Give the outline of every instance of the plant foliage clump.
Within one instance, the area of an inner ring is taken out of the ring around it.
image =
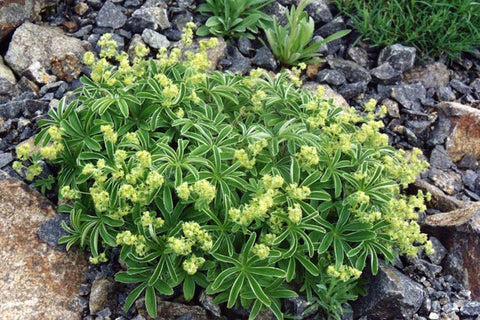
[[[105,35],[100,41],[103,51],[98,59],[90,53],[85,56],[85,63],[92,65],[91,78],[82,77],[83,86],[69,104],[64,98],[55,109],[51,109],[36,142],[42,145],[40,155],[61,168],[57,178],[62,211],[70,212],[70,224],[63,227],[70,233],[60,242],[90,249],[92,263],[101,263],[109,258],[111,248],[120,246],[120,256],[127,268],[115,276],[117,281],[138,284],[126,299],[125,310],[129,309],[139,297],[144,296],[149,314],[156,315],[156,294],[171,295],[175,287],[181,285],[186,300],[193,299],[197,287],[205,288],[220,303],[251,308],[251,320],[264,308],[270,308],[279,320],[283,318],[281,299],[302,293],[332,315],[340,314],[342,304],[355,298],[361,291],[359,276],[367,265],[375,274],[380,256],[391,262],[397,252],[415,255],[419,245],[429,244],[415,221],[417,209],[424,210],[422,193],[408,197],[400,194],[401,186],[412,182],[426,164],[418,159],[419,151],[404,153],[388,146],[388,137],[378,132],[383,123],[377,118],[385,111],[370,100],[363,114],[357,114],[354,109],[340,109],[326,98],[322,86],[314,93],[300,89],[291,81],[297,76],[286,71],[274,76],[260,70],[254,70],[246,77],[217,72],[204,72],[209,66],[205,51],[215,40],[201,41],[199,53],[186,53],[188,59],[183,62],[181,49],[159,53],[158,59],[144,59],[148,51],[143,45],[136,48],[137,57],[132,64],[125,53],[115,53],[115,44]],[[19,160],[38,161],[27,145],[17,149]],[[20,170],[24,164],[17,161],[16,166]]]
[[[355,26],[362,34],[365,39],[382,46],[397,43],[414,46],[426,55],[437,57],[445,53],[449,59],[459,58],[461,52],[471,52],[480,45],[480,2],[472,0],[433,0],[429,1],[409,0],[336,0],[335,3],[342,13],[347,14],[353,21]]]

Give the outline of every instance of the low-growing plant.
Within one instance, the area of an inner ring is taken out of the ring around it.
[[[430,246],[416,222],[417,209],[424,210],[423,195],[407,196],[401,194],[401,186],[412,182],[427,164],[418,158],[419,150],[406,153],[389,147],[387,136],[378,132],[383,123],[376,118],[386,111],[370,101],[361,115],[352,108],[340,109],[324,96],[323,86],[313,93],[297,88],[295,75],[285,71],[274,76],[258,69],[245,77],[228,73],[204,72],[209,66],[205,51],[215,40],[201,41],[199,53],[187,52],[187,61],[181,61],[181,49],[159,53],[158,59],[145,59],[146,47],[136,46],[137,58],[130,64],[127,53],[115,53],[115,43],[104,35],[99,43],[103,50],[99,58],[87,53],[84,61],[92,67],[91,77],[82,77],[83,86],[69,104],[64,98],[57,107],[48,111],[51,119],[42,121],[42,129],[35,141],[42,145],[40,155],[60,168],[57,179],[62,204],[58,210],[70,213],[70,223],[63,226],[70,233],[59,242],[90,249],[92,263],[102,263],[108,259],[112,248],[118,247],[127,269],[115,275],[117,281],[137,284],[125,300],[126,311],[143,295],[148,313],[153,316],[157,313],[156,294],[172,295],[175,287],[182,285],[184,298],[191,301],[199,286],[229,308],[241,306],[251,309],[250,319],[254,319],[262,309],[269,308],[279,320],[283,318],[281,299],[304,294],[334,317],[342,313],[341,304],[356,298],[362,290],[359,278],[366,265],[376,274],[379,256],[391,262],[397,252],[415,255],[420,245]],[[38,161],[26,144],[17,149],[19,160]],[[16,161],[16,169],[24,165]]]
[[[296,65],[300,63],[309,63],[318,62],[321,55],[318,51],[322,45],[345,36],[351,30],[341,30],[318,42],[311,43],[314,33],[315,25],[313,19],[303,10],[312,0],[301,0],[297,7],[293,6],[286,12],[287,22],[283,27],[275,16],[273,19],[273,27],[265,29],[267,40],[272,52],[281,63],[287,66]]]
[[[471,52],[480,45],[480,4],[474,0],[432,0],[428,1],[410,0],[377,0],[373,1],[357,0],[336,0],[335,2],[340,11],[351,18],[357,30],[361,32],[363,38],[381,46],[399,43],[415,47],[424,54],[438,57],[445,53],[449,59],[459,58],[462,52]]]
[[[234,37],[245,36],[254,40],[254,34],[257,34],[260,28],[271,23],[271,17],[259,9],[263,8],[275,0],[207,0],[198,7],[198,11],[202,14],[209,17],[204,26],[201,26],[197,31],[197,35],[202,36],[212,35],[219,36]]]

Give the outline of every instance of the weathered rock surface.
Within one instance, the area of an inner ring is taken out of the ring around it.
[[[46,7],[54,5],[58,0],[4,0],[0,2],[0,43],[17,27],[21,25],[25,21],[31,19],[35,19],[41,11]]]
[[[2,319],[81,319],[81,311],[75,302],[78,287],[86,275],[87,263],[84,254],[72,251],[68,253],[57,251],[41,241],[37,235],[40,225],[56,214],[51,205],[41,194],[31,190],[24,184],[11,178],[5,172],[0,171],[0,236],[1,249],[0,254],[2,265],[0,272],[0,314]]]
[[[191,306],[178,303],[165,301],[161,301],[157,298],[157,305],[158,313],[156,318],[151,318],[146,311],[145,302],[144,298],[140,298],[142,299],[137,300],[135,304],[139,314],[143,317],[148,320],[166,320],[177,319],[182,316],[190,314],[190,317],[186,319],[207,320],[206,310],[198,306]]]
[[[450,72],[447,67],[447,66],[439,62],[431,64],[424,66],[415,66],[411,69],[404,73],[403,77],[405,81],[409,82],[413,82],[420,81],[426,89],[443,87],[449,84],[450,78]]]
[[[335,106],[340,107],[344,109],[348,108],[349,106],[348,102],[346,101],[344,97],[335,91],[329,86],[324,84],[320,85],[325,88],[325,99],[330,100],[328,99],[332,99]],[[317,92],[319,84],[315,82],[305,82],[301,87],[314,93],[316,93]]]
[[[437,109],[450,120],[450,129],[444,145],[452,161],[456,162],[461,160],[466,155],[472,156],[477,159],[480,159],[480,110],[462,104],[451,102],[446,102],[436,105]]]
[[[3,59],[0,55],[0,78],[3,78],[7,80],[11,83],[14,84],[16,83],[16,79],[14,74],[13,74],[12,70],[5,65],[4,64]]]
[[[353,303],[354,317],[366,316],[370,319],[380,320],[381,319],[411,319],[422,304],[424,298],[422,286],[392,267],[388,266],[380,262],[377,276],[368,276],[368,281],[367,296],[361,298]]]
[[[385,47],[380,53],[378,60],[378,65],[382,65],[383,63],[387,63],[391,65],[395,69],[401,72],[403,72],[409,69],[414,65],[416,54],[416,49],[411,47],[407,47],[400,44],[395,44],[390,46]]]
[[[19,75],[23,73],[34,63],[38,61],[47,72],[52,72],[57,78],[62,80],[71,81],[79,76],[80,72],[82,58],[85,51],[81,40],[65,35],[61,29],[55,27],[41,26],[26,22],[15,31],[6,54],[5,59],[6,63]]]
[[[100,278],[93,281],[90,293],[89,305],[89,309],[91,314],[95,314],[108,306],[109,302],[109,299],[112,294],[115,287],[115,282],[108,278]]]

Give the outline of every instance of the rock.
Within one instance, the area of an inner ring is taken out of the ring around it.
[[[302,319],[310,317],[315,315],[318,311],[318,306],[311,308],[314,303],[308,301],[303,297],[295,297],[291,298],[285,298],[285,307],[289,314],[294,318],[298,319]],[[305,311],[310,308],[308,312]]]
[[[460,308],[460,313],[464,316],[480,316],[480,301],[470,301],[468,302]]]
[[[345,83],[338,88],[338,92],[346,99],[352,99],[366,92],[367,88],[367,83],[365,82],[358,82],[354,83]]]
[[[328,45],[325,43],[323,43],[317,51],[319,53],[327,53],[328,51]],[[319,35],[317,35],[313,37],[311,43],[312,41],[312,44],[316,43],[323,42],[325,39]]]
[[[433,129],[430,135],[430,138],[427,143],[431,146],[439,145],[440,144],[444,144],[445,141],[449,134],[451,127],[451,123],[448,117],[443,114],[444,113],[439,113],[437,122],[434,124]]]
[[[438,62],[424,66],[415,66],[407,71],[403,75],[403,80],[407,82],[421,82],[423,86],[427,89],[434,88],[439,88],[448,85],[450,78],[450,71],[445,64]]]
[[[446,139],[445,145],[448,154],[453,162],[460,161],[464,156],[469,155],[476,159],[480,159],[480,110],[464,105],[458,103],[448,102],[437,104],[436,108],[448,118],[451,124],[448,137]]]
[[[432,151],[430,158],[430,162],[431,166],[441,169],[449,169],[454,167],[453,163],[450,159],[446,151],[443,146],[439,145],[437,145]]]
[[[475,171],[471,170],[466,170],[466,171],[463,177],[463,182],[465,185],[467,187],[472,190],[476,190],[476,186],[475,185],[479,176]]]
[[[480,208],[480,202],[478,203],[474,203],[459,209],[454,210],[447,212],[438,213],[433,215],[430,215],[425,218],[425,226],[432,227],[449,227],[460,226],[468,224],[473,218],[475,214],[479,212]]]
[[[79,15],[79,16],[83,16],[88,10],[89,8],[88,4],[87,4],[83,2],[80,2],[76,4],[74,8],[75,13]]]
[[[135,34],[132,38],[130,42],[130,44],[127,51],[130,60],[133,61],[136,56],[135,49],[138,45],[142,44],[145,45],[141,35],[137,34]]]
[[[381,50],[378,60],[378,65],[382,65],[383,63],[387,62],[395,69],[403,73],[405,71],[409,69],[414,65],[416,53],[416,49],[411,47],[407,47],[400,44],[393,44],[395,45],[388,46]]]
[[[440,211],[445,212],[455,210],[461,208],[465,205],[463,201],[459,200],[454,197],[446,195],[442,190],[435,186],[429,183],[424,180],[417,178],[414,184],[414,187],[421,190],[425,193],[429,192],[432,196],[430,201],[428,203],[428,207],[437,209]]]
[[[16,28],[24,22],[28,20],[39,20],[40,12],[47,7],[51,6],[55,6],[58,1],[56,0],[8,0],[0,2],[0,43]]]
[[[349,108],[349,105],[345,98],[332,89],[330,86],[324,84],[322,85],[321,85],[325,90],[324,98],[327,100],[331,99],[333,100],[333,104],[337,107],[342,107],[340,108],[345,109]],[[310,91],[314,93],[316,93],[318,89],[319,85],[318,83],[314,82],[305,82],[302,86],[302,88]]]
[[[448,86],[444,86],[436,89],[436,94],[439,101],[454,101],[456,98],[455,94],[452,89]]]
[[[337,86],[341,85],[341,84],[345,83],[346,79],[342,72],[338,71],[339,70],[324,69],[319,72],[316,78],[318,82],[325,82],[332,85]]]
[[[98,13],[96,19],[96,24],[100,27],[105,27],[109,28],[118,29],[124,26],[127,20],[126,15],[122,12],[121,7],[117,6],[110,1],[106,1]]]
[[[275,1],[262,8],[262,11],[271,17],[277,19],[280,25],[285,25],[285,23],[287,23],[286,11],[286,7],[276,1]]]
[[[442,261],[446,255],[448,251],[447,250],[440,241],[435,237],[430,235],[429,240],[431,241],[433,249],[434,249],[434,253],[430,254],[427,254],[427,256],[431,262],[435,264],[440,265]]]
[[[325,38],[333,34],[338,31],[340,31],[346,29],[346,26],[343,17],[339,16],[325,24],[316,30],[323,38]]]
[[[9,152],[6,153],[0,152],[0,168],[2,168],[7,165],[11,162],[13,161],[13,157],[11,153]]]
[[[5,59],[6,63],[19,75],[26,71],[35,61],[39,62],[47,72],[50,71],[59,79],[69,81],[79,76],[81,71],[81,62],[85,51],[80,40],[72,37],[66,36],[61,29],[55,27],[41,26],[26,22],[15,31],[6,54]]]
[[[250,69],[250,60],[242,55],[236,47],[232,46],[228,46],[227,49],[227,59],[232,63],[225,69],[235,74],[241,74],[243,75],[247,73]]]
[[[305,9],[305,10],[311,18],[312,17],[315,23],[325,23],[330,22],[333,18],[333,16],[330,10],[326,1],[324,0],[313,0]]]
[[[2,78],[8,80],[11,84],[15,84],[16,83],[16,79],[11,69],[4,65],[3,59],[0,55],[0,78]]]
[[[168,18],[167,10],[167,6],[163,1],[151,2],[146,2],[141,8],[134,11],[131,17],[130,22],[134,24],[140,24],[139,28],[145,25],[145,28],[150,28],[154,30],[160,29],[162,30],[170,28],[171,24]]]
[[[202,320],[208,320],[206,310],[198,306],[191,306],[173,302],[163,301],[157,299],[157,305],[158,313],[156,319],[166,320],[175,319],[186,314],[190,313],[192,317],[189,319]],[[139,314],[143,317],[148,320],[153,320],[148,314],[145,307],[145,301],[143,297],[135,302],[135,305],[137,309]]]
[[[377,67],[370,70],[370,74],[377,79],[381,80],[386,82],[387,80],[394,81],[399,79],[402,73],[398,70],[394,69],[391,65],[391,64],[386,62],[382,64]]]
[[[259,67],[264,68],[268,70],[274,70],[277,68],[277,64],[276,60],[271,51],[267,47],[263,46],[261,48],[257,49],[255,56],[252,58],[251,62],[255,65]]]
[[[417,110],[421,109],[421,100],[425,99],[426,95],[426,91],[422,84],[420,83],[404,84],[402,83],[391,88],[390,96],[398,102],[404,107],[408,109]]]
[[[471,88],[467,85],[461,81],[457,79],[452,79],[450,82],[450,86],[458,92],[462,94],[467,95],[471,93]]]
[[[92,284],[89,301],[89,308],[90,314],[95,314],[101,310],[107,307],[109,303],[109,298],[112,294],[114,290],[115,285],[114,281],[108,278],[100,278],[94,280]]]
[[[368,65],[369,57],[368,59],[368,54],[363,48],[359,47],[351,47],[347,50],[347,54],[349,58],[358,64],[363,67],[367,67]]]
[[[214,303],[213,298],[212,296],[206,294],[204,290],[202,292],[199,299],[200,304],[208,311],[216,317],[221,318],[221,312],[220,307],[219,305]]]
[[[428,173],[428,178],[434,182],[434,185],[438,187],[448,195],[452,195],[455,191],[459,191],[461,187],[461,176],[454,172],[448,171],[450,172],[443,171],[436,168],[431,168]]]
[[[56,249],[61,251],[65,251],[65,245],[60,245],[58,242],[61,237],[69,235],[68,232],[64,230],[62,226],[62,222],[69,223],[69,215],[65,214],[58,213],[57,215],[43,223],[40,227],[38,233],[39,238],[50,246]]]
[[[347,80],[352,83],[365,82],[367,83],[371,81],[371,77],[367,69],[364,68],[352,61],[335,58],[327,58],[327,61],[331,68],[338,71],[342,73]]]
[[[400,115],[398,103],[390,99],[385,99],[382,101],[382,105],[385,105],[386,109],[387,107],[387,112],[390,117],[395,118],[400,118]]]
[[[211,63],[211,68],[210,66],[209,70],[215,70],[220,60],[226,57],[226,49],[227,45],[224,39],[219,37],[220,38],[217,38],[218,43],[215,47],[207,49],[207,54],[208,58]]]
[[[368,276],[367,295],[360,298],[352,304],[355,318],[362,316],[366,316],[370,319],[411,319],[422,304],[424,298],[423,293],[422,286],[415,282],[392,267],[388,266],[381,262],[379,265],[378,275],[374,276]]]
[[[77,288],[84,280],[87,269],[87,263],[85,255],[72,250],[66,253],[57,251],[38,239],[37,234],[40,225],[56,214],[52,206],[40,193],[31,190],[24,184],[10,177],[4,172],[0,170],[0,221],[0,235],[2,267],[0,273],[0,301],[0,313],[3,319],[81,319],[82,310],[75,309],[70,306],[77,295]]]
[[[156,49],[163,48],[167,48],[170,46],[170,42],[164,35],[160,34],[157,32],[150,29],[145,29],[142,34],[142,37],[143,41],[151,47]]]
[[[46,84],[51,83],[56,81],[56,77],[48,74],[47,72],[42,65],[38,61],[34,61],[25,71],[24,74],[26,77],[39,84]]]
[[[244,55],[248,57],[253,50],[254,50],[252,46],[251,40],[244,36],[240,36],[238,39],[238,50]]]

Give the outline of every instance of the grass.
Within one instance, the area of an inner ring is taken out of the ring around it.
[[[357,30],[361,33],[364,40],[370,41],[379,46],[389,45],[399,43],[417,48],[422,54],[436,58],[445,54],[450,61],[459,58],[463,52],[471,52],[480,45],[480,3],[473,0],[430,0],[426,1],[408,0],[335,0],[335,3],[341,12],[351,18]]]

